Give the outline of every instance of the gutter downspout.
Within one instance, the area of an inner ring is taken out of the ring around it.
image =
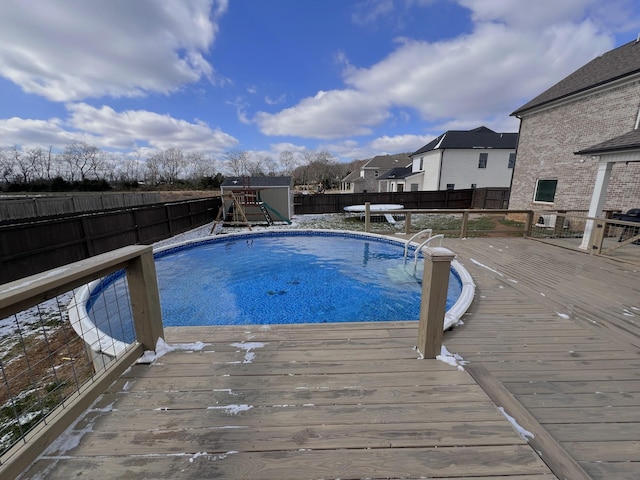
[[[441,180],[442,176],[443,162],[444,154],[446,149],[442,149],[441,152],[440,158],[440,162],[438,176],[438,180],[437,189],[441,191]]]

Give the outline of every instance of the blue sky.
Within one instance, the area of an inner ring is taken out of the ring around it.
[[[599,54],[633,40],[640,31],[640,6],[636,0],[297,0],[1,0],[0,5],[0,149],[41,147],[61,150],[71,142],[85,142],[113,152],[147,154],[152,150],[174,147],[220,159],[229,150],[242,150],[277,160],[282,151],[326,150],[341,162],[416,150],[447,129],[471,129],[483,124],[497,131],[516,132],[519,122],[508,114]]]

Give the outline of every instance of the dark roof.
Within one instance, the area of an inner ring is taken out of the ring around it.
[[[412,167],[411,166],[407,167],[399,167],[393,168],[377,178],[377,180],[400,179],[402,179],[408,176],[412,173]]]
[[[527,103],[511,114],[516,116],[526,111],[552,102],[614,81],[640,72],[640,44],[635,40],[597,57]]]
[[[349,182],[353,181],[358,178],[361,178],[359,169],[351,172],[341,180],[344,182]]]
[[[401,154],[383,155],[376,156],[371,159],[365,164],[360,168],[367,168],[390,169],[399,166],[406,166],[412,163],[408,153],[399,153]]]
[[[640,130],[634,130],[632,131],[579,151],[574,153],[577,155],[596,155],[604,153],[611,153],[621,151],[640,150]]]
[[[430,142],[412,154],[414,156],[429,151],[440,149],[516,149],[518,133],[498,133],[484,126],[475,129],[466,131],[462,130],[451,130],[446,132]]]
[[[228,177],[221,183],[221,187],[249,188],[272,187],[276,187],[291,186],[291,176],[275,176],[273,177]]]

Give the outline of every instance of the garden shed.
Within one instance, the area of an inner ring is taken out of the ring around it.
[[[292,178],[288,176],[281,176],[277,177],[227,177],[220,186],[223,200],[224,220],[228,221],[234,218],[238,221],[237,214],[240,206],[249,223],[266,223],[270,225],[277,222],[283,222],[290,223],[293,213],[292,188]]]

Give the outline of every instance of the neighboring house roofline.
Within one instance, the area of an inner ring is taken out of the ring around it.
[[[380,170],[384,169],[386,170],[400,166],[406,166],[411,164],[411,160],[409,157],[410,153],[399,153],[401,154],[383,155],[379,155],[372,158],[361,167],[361,169],[376,169]]]
[[[399,167],[393,168],[377,178],[378,181],[383,180],[402,180],[411,175],[413,169],[409,166],[410,167]]]
[[[588,63],[549,88],[533,99],[513,112],[511,116],[519,117],[533,111],[572,99],[581,94],[590,94],[599,89],[605,89],[615,85],[629,82],[640,78],[640,44],[637,39],[603,54],[595,58]]]
[[[504,133],[496,132],[484,126],[469,130],[450,130],[439,136],[410,155],[411,158],[421,154],[437,150],[462,149],[498,149],[515,150],[517,143],[518,133]]]

